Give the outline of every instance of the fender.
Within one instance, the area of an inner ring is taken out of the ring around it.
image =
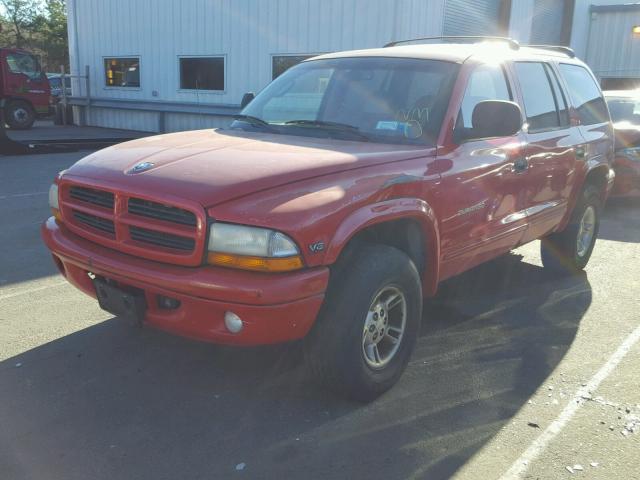
[[[329,245],[324,258],[324,264],[328,265],[335,262],[344,248],[355,235],[368,227],[390,221],[402,219],[415,219],[420,226],[426,240],[425,250],[426,249],[423,284],[423,291],[426,296],[433,296],[436,292],[439,278],[440,258],[440,238],[437,220],[433,210],[429,204],[423,200],[416,198],[397,198],[364,206],[351,213],[338,227]]]
[[[569,200],[569,204],[564,217],[555,231],[559,232],[565,229],[569,222],[579,196],[585,186],[586,180],[591,173],[599,169],[606,170],[605,178],[606,178],[605,190],[603,192],[604,197],[603,201],[605,200],[611,190],[615,176],[612,169],[604,156],[605,155],[598,155],[588,160],[585,164],[585,172],[580,184],[580,188],[576,188]]]

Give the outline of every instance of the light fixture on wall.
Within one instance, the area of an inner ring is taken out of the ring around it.
[[[640,25],[637,25],[632,27],[632,33],[634,37],[639,38],[640,38]]]

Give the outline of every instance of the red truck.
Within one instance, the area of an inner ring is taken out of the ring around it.
[[[20,49],[6,48],[0,48],[0,99],[4,105],[4,119],[11,128],[18,129],[27,129],[31,127],[38,115],[45,115],[49,113],[51,99],[49,81],[41,68],[37,57],[29,52]]]
[[[306,61],[282,74],[250,102],[229,128],[169,134],[132,141],[91,154],[57,176],[49,192],[53,216],[42,225],[42,235],[61,273],[75,286],[97,299],[104,309],[180,335],[221,344],[260,345],[304,339],[306,357],[314,375],[325,384],[363,402],[375,398],[398,381],[409,360],[421,326],[423,299],[434,296],[440,282],[536,239],[541,239],[543,265],[561,273],[585,268],[595,244],[602,207],[613,184],[613,132],[607,107],[591,71],[567,49],[521,47],[511,40],[474,43],[402,45],[324,55]]]

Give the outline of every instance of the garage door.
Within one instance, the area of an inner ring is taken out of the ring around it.
[[[535,0],[534,5],[534,13],[532,21],[531,44],[545,44],[558,45],[562,44],[562,34],[563,18],[565,7],[565,2],[557,0]]]
[[[501,0],[447,0],[445,4],[445,10],[443,31],[443,35],[453,36],[480,35],[498,35],[501,31],[500,20]]]

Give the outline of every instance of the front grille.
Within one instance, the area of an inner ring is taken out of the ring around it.
[[[115,227],[113,221],[105,219],[78,211],[74,209],[73,215],[76,220],[81,223],[89,226],[97,230],[108,233],[112,235],[116,234],[115,233]]]
[[[137,198],[130,198],[128,202],[128,212],[131,214],[154,219],[195,227],[197,224],[197,220],[195,214],[189,211],[175,207],[165,205],[158,203]]]
[[[102,207],[113,209],[114,205],[114,194],[110,192],[82,187],[72,186],[69,191],[70,198],[86,203],[88,203]]]
[[[140,242],[147,243],[167,248],[184,251],[192,251],[195,247],[195,241],[193,238],[189,238],[147,229],[134,226],[130,226],[129,230],[130,236],[133,240]]]
[[[205,215],[200,206],[166,205],[161,198],[155,201],[143,199],[134,194],[98,187],[73,183],[67,180],[60,183],[60,206],[62,217],[73,232],[101,245],[133,255],[152,260],[186,266],[196,266],[201,264],[206,240],[206,229],[197,227],[205,223]]]

